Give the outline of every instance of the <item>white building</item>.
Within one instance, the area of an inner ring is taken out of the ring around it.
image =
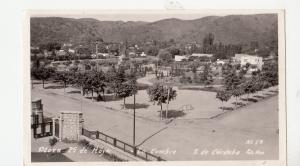
[[[187,60],[189,58],[187,56],[175,55],[175,61],[178,62],[185,60],[183,59]]]
[[[254,65],[259,69],[261,70],[262,68],[263,62],[263,58],[258,56],[251,55],[245,54],[235,54],[234,60],[240,63],[242,67],[243,66],[246,65],[248,63],[252,65]]]
[[[223,60],[217,59],[216,64],[219,65],[224,65],[226,62],[226,60]]]
[[[211,57],[214,55],[212,54],[206,54],[198,53],[194,53],[190,56],[199,57]]]
[[[75,52],[75,50],[74,49],[70,49],[69,47],[68,52],[74,54]]]
[[[140,55],[140,56],[145,57],[146,55],[143,51]]]

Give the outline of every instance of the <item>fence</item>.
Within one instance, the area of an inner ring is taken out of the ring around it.
[[[34,138],[40,138],[50,136],[54,135],[53,134],[53,125],[52,127],[53,122],[49,121],[51,122],[38,123],[30,125],[33,130],[33,134]]]
[[[91,139],[97,139],[101,140],[122,150],[125,152],[129,153],[142,159],[148,161],[165,161],[160,157],[147,152],[131,145],[120,140],[98,131],[90,131],[86,129],[82,129],[82,135],[83,135]]]

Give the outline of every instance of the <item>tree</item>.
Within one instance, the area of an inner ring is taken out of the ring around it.
[[[123,98],[123,109],[127,108],[126,107],[126,105],[125,101],[126,97],[129,97],[137,93],[136,81],[134,80],[130,80],[122,83],[117,84],[116,87],[115,91],[116,95],[117,96]]]
[[[205,86],[210,85],[213,83],[213,78],[210,66],[210,64],[205,64],[204,67],[204,69],[200,76],[200,80]]]
[[[86,83],[87,79],[88,81],[88,76],[84,73],[77,73],[74,78],[73,83],[75,85],[80,87],[81,89],[81,94],[84,95],[84,91]]]
[[[224,78],[224,81],[225,89],[231,91],[229,90],[233,90],[237,88],[242,82],[242,78],[236,74],[238,73],[236,71],[233,67],[228,74],[227,72],[227,74]]]
[[[55,75],[55,79],[62,82],[64,86],[64,91],[65,93],[65,89],[67,85],[71,82],[73,82],[71,81],[75,78],[72,76],[71,77],[71,73],[67,72],[56,72]]]
[[[104,94],[104,89],[106,86],[105,79],[106,81],[104,73],[101,71],[93,71],[88,73],[86,78],[84,82],[84,91],[88,92],[87,93],[91,92],[92,96],[92,101],[94,101],[94,92],[96,92],[99,99],[99,92],[103,92]]]
[[[209,53],[213,52],[211,50],[213,46],[214,40],[214,35],[211,33],[210,33],[206,35],[203,40],[203,52],[205,53]]]
[[[97,94],[97,99],[98,101],[100,97],[101,98],[100,92],[102,92],[103,96],[103,100],[105,100],[104,95],[107,82],[106,81],[105,75],[102,71],[102,70],[98,71],[94,71],[92,86],[94,92],[95,91]]]
[[[235,107],[237,110],[237,105],[238,97],[239,97],[244,94],[244,90],[240,87],[237,88],[232,90],[231,95],[232,93],[232,97],[233,96],[236,98]]]
[[[276,61],[274,62],[268,62],[264,63],[263,67],[262,65],[262,70],[261,72],[263,79],[270,83],[273,86],[278,85],[278,62]]]
[[[44,82],[51,77],[54,72],[53,68],[45,67],[40,67],[38,68],[33,68],[32,71],[33,69],[32,75],[33,73],[33,77],[35,77],[37,79],[42,80],[43,87],[44,89]]]
[[[156,101],[158,106],[159,104],[161,108],[160,112],[160,116],[162,119],[162,104],[167,103],[170,101],[175,99],[177,95],[176,90],[172,89],[172,87],[167,88],[160,84],[154,84],[153,86],[149,87],[147,91],[148,95],[149,95],[150,101],[154,102],[155,103]]]
[[[247,101],[249,101],[249,94],[251,93],[255,93],[257,89],[256,90],[255,83],[254,79],[251,79],[247,81],[242,84],[242,87],[244,91],[247,95]]]
[[[217,92],[216,97],[218,99],[222,102],[222,111],[224,111],[224,107],[223,103],[224,101],[227,102],[231,97],[231,93],[229,91],[223,90],[221,90]]]
[[[161,60],[166,63],[168,63],[172,62],[173,59],[171,53],[168,51],[164,49],[160,49],[162,50],[159,50],[158,56],[160,60]]]

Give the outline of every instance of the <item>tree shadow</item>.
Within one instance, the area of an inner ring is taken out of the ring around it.
[[[163,110],[162,113],[162,117],[169,118],[176,118],[181,117],[186,115],[186,113],[181,110],[168,110],[167,117],[166,116],[166,110]]]
[[[149,108],[148,107],[150,106],[147,104],[143,104],[145,103],[139,104],[141,103],[136,103],[135,105],[135,109]],[[134,104],[125,104],[125,108],[128,109],[133,109],[134,108]]]
[[[219,107],[219,109],[223,110],[226,111],[224,110],[231,111],[235,109],[232,107],[227,107],[223,106],[225,107]]]
[[[248,97],[250,98],[241,98],[242,101],[253,102],[258,102],[258,100],[254,98]]]
[[[43,89],[63,89],[65,87],[62,85],[50,85],[52,86],[48,86]]]
[[[101,95],[97,95],[99,96],[93,96],[95,97],[88,96],[84,98],[91,99],[92,99],[93,97],[94,101],[98,102],[103,101],[103,102],[118,101],[120,100],[123,99],[117,96],[111,95],[103,95],[105,96]]]
[[[71,90],[73,91],[69,91],[66,93],[75,94],[80,94],[82,92],[79,90]]]

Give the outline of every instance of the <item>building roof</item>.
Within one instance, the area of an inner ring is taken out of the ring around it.
[[[208,57],[212,57],[214,55],[212,54],[208,54],[198,53],[194,53],[190,56],[202,57],[206,57],[204,56]]]

